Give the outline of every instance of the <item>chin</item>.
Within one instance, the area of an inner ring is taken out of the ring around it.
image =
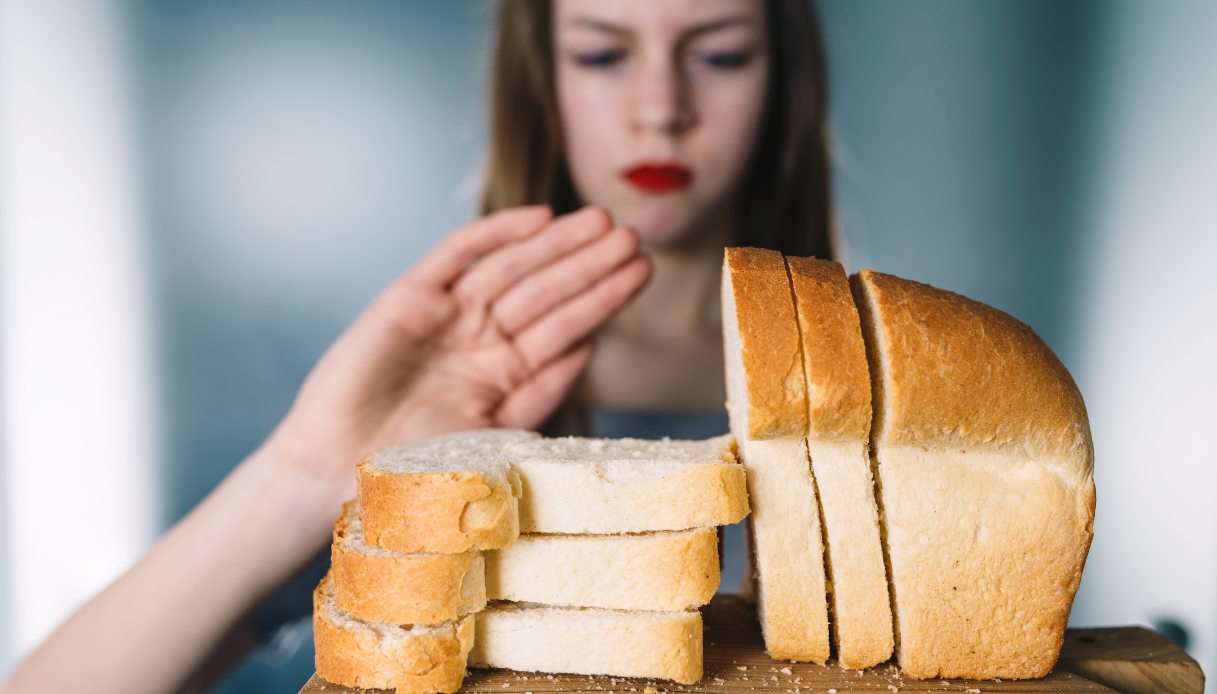
[[[693,216],[687,210],[668,205],[648,205],[642,208],[627,209],[613,215],[618,224],[629,227],[636,232],[645,246],[656,248],[671,248],[678,247],[694,239],[697,234],[697,226],[693,222]]]

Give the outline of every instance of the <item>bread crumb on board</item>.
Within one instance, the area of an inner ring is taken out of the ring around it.
[[[780,669],[779,672],[780,672],[785,675],[790,675],[792,674],[792,670],[791,668],[787,666]]]
[[[659,694],[659,693],[656,687],[648,685],[643,689],[643,694]]]

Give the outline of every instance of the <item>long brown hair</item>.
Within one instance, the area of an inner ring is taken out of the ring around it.
[[[734,244],[773,248],[787,254],[831,257],[831,177],[826,128],[827,76],[819,22],[810,0],[765,0],[771,58],[767,102],[749,168],[739,189]],[[562,132],[555,91],[551,0],[501,0],[491,75],[489,156],[481,204],[483,213],[525,204],[549,204],[559,215],[581,206],[565,161]]]

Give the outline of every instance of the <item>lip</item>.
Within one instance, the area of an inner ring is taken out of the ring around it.
[[[628,183],[641,190],[649,192],[668,192],[687,188],[693,182],[693,172],[688,168],[676,162],[664,162],[645,162],[634,166],[624,172],[623,177]]]

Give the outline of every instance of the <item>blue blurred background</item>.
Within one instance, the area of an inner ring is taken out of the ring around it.
[[[445,233],[473,216],[485,135],[485,92],[493,2],[361,2],[0,0],[0,318],[3,322],[0,427],[0,678],[66,615],[125,568],[266,436],[323,349],[377,291]],[[1063,357],[1086,396],[1096,442],[1097,534],[1072,623],[1178,625],[1206,671],[1217,665],[1217,457],[1208,441],[1217,381],[1217,281],[1211,268],[1217,237],[1217,3],[1110,0],[1012,2],[827,0],[819,3],[829,48],[839,216],[849,270],[872,267],[945,287],[995,305],[1029,323]],[[295,692],[313,670],[308,628],[246,662],[220,690]]]

